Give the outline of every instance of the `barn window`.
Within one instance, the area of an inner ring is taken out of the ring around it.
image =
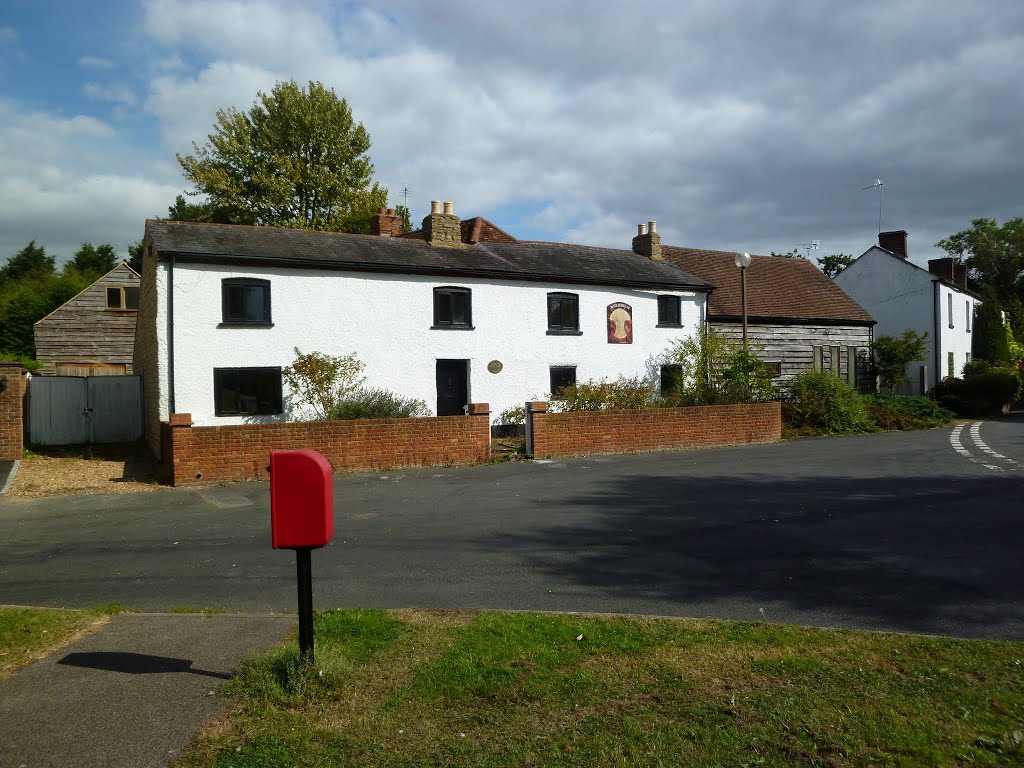
[[[114,310],[138,310],[139,288],[132,286],[124,286],[122,287],[106,287],[106,308]]]

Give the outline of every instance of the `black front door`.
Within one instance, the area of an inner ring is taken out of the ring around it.
[[[465,415],[464,407],[468,404],[468,360],[452,360],[438,359],[436,363],[437,403],[437,416]]]

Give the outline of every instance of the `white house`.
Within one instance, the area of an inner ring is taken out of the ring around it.
[[[690,335],[702,323],[709,284],[660,260],[660,239],[654,228],[633,240],[633,251],[554,243],[472,241],[447,203],[443,214],[438,203],[415,237],[397,237],[391,210],[378,213],[373,236],[169,221],[147,221],[134,366],[143,375],[148,439],[155,452],[159,450],[159,425],[173,413],[190,413],[196,426],[299,419],[302,415],[282,381],[281,370],[295,359],[295,348],[335,355],[354,353],[365,365],[366,384],[425,401],[435,415],[460,415],[468,402],[488,402],[494,420],[503,410],[539,398],[577,381],[639,375],[677,338]]]
[[[875,336],[898,336],[908,329],[928,335],[926,361],[908,365],[912,394],[924,394],[943,378],[962,375],[963,366],[971,357],[974,316],[979,300],[976,294],[966,287],[966,268],[949,258],[929,260],[927,271],[907,260],[906,231],[880,232],[879,244],[870,248],[834,278],[836,283],[876,318]]]

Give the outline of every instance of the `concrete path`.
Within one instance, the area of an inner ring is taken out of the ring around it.
[[[296,621],[288,616],[121,614],[98,631],[0,682],[0,768],[93,768],[143,768],[169,765],[193,739],[200,725],[214,717],[225,705],[225,700],[214,695],[242,658],[253,652],[269,648],[284,638]]]

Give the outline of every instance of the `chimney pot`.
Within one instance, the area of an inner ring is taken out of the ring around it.
[[[642,223],[637,225],[638,228],[637,235],[640,236],[647,234],[647,226]]]
[[[879,233],[878,240],[878,245],[883,248],[904,259],[908,258],[907,243],[907,232],[902,230]]]
[[[441,201],[433,200],[431,203],[431,208],[430,212],[432,215],[441,213]]]
[[[380,207],[378,210],[378,214],[383,214],[391,212],[387,210],[386,207]]]
[[[648,223],[648,232],[652,234],[656,233],[656,221],[651,219]]]
[[[453,203],[450,201],[445,201],[444,204],[443,213],[447,215],[452,215],[454,212],[453,207]]]
[[[396,209],[394,208],[387,208],[386,211],[388,215],[395,215],[396,213]]]

